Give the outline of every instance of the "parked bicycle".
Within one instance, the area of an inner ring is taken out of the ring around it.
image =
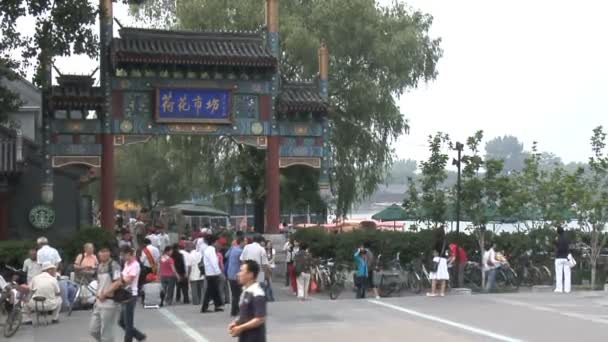
[[[333,300],[337,299],[345,288],[346,281],[348,276],[348,267],[344,265],[335,263],[333,259],[326,260],[319,260],[317,264],[314,268],[315,279],[317,282],[319,290],[327,290],[331,299]]]
[[[8,338],[13,336],[17,332],[21,325],[22,321],[22,314],[24,305],[32,294],[25,288],[20,287],[15,279],[19,276],[20,271],[19,271],[9,266],[5,266],[10,270],[13,271],[13,275],[6,286],[0,291],[0,314],[7,316],[4,326],[3,335]],[[3,278],[0,282],[4,282]]]

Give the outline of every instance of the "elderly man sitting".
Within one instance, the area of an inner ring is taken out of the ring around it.
[[[31,322],[31,313],[36,311],[40,312],[44,311],[48,312],[52,311],[52,323],[58,323],[58,319],[61,308],[62,301],[60,293],[60,289],[56,275],[56,266],[53,264],[49,262],[42,264],[41,273],[33,278],[29,289],[34,292],[32,297],[26,306],[26,317],[25,322]],[[39,299],[44,297],[44,301],[39,301],[37,305],[35,299]]]

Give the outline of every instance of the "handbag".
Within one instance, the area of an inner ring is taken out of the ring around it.
[[[124,287],[115,290],[112,297],[109,299],[111,299],[116,303],[125,303],[129,301],[133,296],[132,291],[131,293],[130,289],[125,289]],[[110,261],[109,268],[110,278],[111,276],[112,281],[116,281],[113,278],[113,271],[112,267],[113,261]],[[120,279],[122,283],[122,274],[120,278]]]
[[[577,264],[577,263],[573,256],[571,255],[573,254],[568,254],[567,258],[569,265],[570,268],[574,268]]]

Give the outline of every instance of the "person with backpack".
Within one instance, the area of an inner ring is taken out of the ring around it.
[[[297,278],[297,298],[302,301],[304,301],[308,299],[309,288],[310,286],[312,261],[311,257],[308,251],[308,245],[304,242],[300,243],[300,248],[294,259],[294,268],[295,274]]]
[[[121,278],[121,268],[119,264],[111,258],[111,253],[110,249],[105,247],[100,249],[98,253],[99,257],[99,264],[97,268],[97,277],[98,285],[96,294],[96,298],[90,323],[90,333],[96,342],[111,342],[115,341],[114,335],[115,325],[118,319],[120,305],[113,300],[108,290],[112,287],[112,283]]]

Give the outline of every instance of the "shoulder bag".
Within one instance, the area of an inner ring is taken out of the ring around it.
[[[112,297],[111,298],[114,302],[119,303],[125,303],[129,301],[133,296],[131,291],[130,290],[123,287],[122,287],[115,290]],[[116,281],[118,279],[114,279],[113,274],[113,266],[112,266],[114,261],[110,261],[109,268],[110,276],[112,280],[112,281]],[[122,284],[124,285],[124,281],[121,274],[120,278],[119,278]]]

